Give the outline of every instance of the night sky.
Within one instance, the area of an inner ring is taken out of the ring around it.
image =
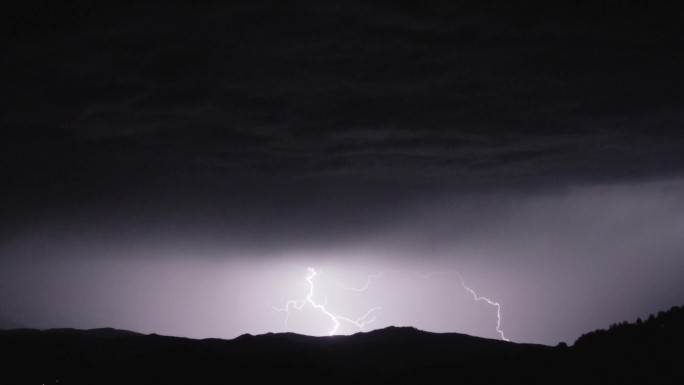
[[[360,328],[343,321],[339,334],[396,325],[498,338],[496,307],[474,299],[459,281],[501,306],[501,328],[512,341],[545,343],[572,342],[584,332],[682,304],[684,287],[684,5],[678,1],[539,1],[469,0],[435,1],[336,1],[155,2],[19,1],[0,9],[0,327],[110,327],[177,336],[233,338],[241,334],[288,331],[325,336],[332,320],[310,305],[286,314],[273,310],[308,295],[307,267],[316,269],[314,299],[333,313],[356,319],[378,305],[375,321]],[[371,282],[366,291],[344,290]]]

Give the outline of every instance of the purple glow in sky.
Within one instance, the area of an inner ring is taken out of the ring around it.
[[[65,227],[47,223],[2,244],[0,307],[4,316],[22,324],[37,327],[112,327],[180,336],[232,338],[244,333],[289,331],[326,336],[334,325],[329,314],[304,304],[311,292],[306,269],[314,265],[316,289],[309,305],[325,305],[325,310],[358,323],[342,321],[334,332],[343,334],[395,325],[413,326],[437,332],[460,332],[497,339],[497,308],[474,300],[453,271],[461,272],[470,288],[501,305],[501,329],[511,341],[552,343],[572,341],[582,333],[622,319],[641,317],[675,303],[684,295],[679,279],[683,271],[684,183],[677,181],[627,185],[595,186],[507,199],[494,196],[464,205],[462,199],[412,207],[402,220],[392,220],[345,247],[332,243],[326,247],[308,248],[306,239],[286,253],[232,246],[231,237],[166,237],[164,226],[142,231],[81,218]],[[286,326],[283,315],[268,306],[281,307],[294,298],[301,310],[291,312]]]

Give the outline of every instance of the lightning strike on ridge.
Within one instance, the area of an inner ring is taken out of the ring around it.
[[[475,301],[479,301],[483,300],[490,305],[497,307],[497,323],[496,330],[500,335],[502,340],[509,342],[511,341],[505,337],[504,332],[500,329],[501,321],[501,307],[499,303],[493,301],[488,298],[482,296],[478,296],[475,291],[466,285],[464,280],[462,276],[457,272],[461,282],[461,286],[472,294]]]
[[[302,310],[307,304],[315,309],[319,310],[332,320],[333,326],[328,335],[334,335],[340,327],[340,321],[344,321],[361,329],[367,324],[374,322],[377,316],[371,316],[374,312],[378,311],[381,307],[374,307],[367,312],[361,317],[355,320],[346,317],[333,314],[326,308],[327,300],[327,296],[322,304],[318,303],[314,300],[314,284],[313,279],[318,275],[314,268],[309,267],[307,270],[306,280],[309,286],[309,292],[305,299],[301,300],[291,300],[287,302],[284,308],[278,308],[270,306],[274,310],[287,313],[285,324],[287,325],[290,315],[290,309]]]
[[[412,271],[402,270],[388,270],[368,276],[365,284],[361,287],[349,287],[339,284],[338,285],[344,290],[360,292],[366,291],[370,286],[372,281],[388,274],[397,274],[402,273],[416,276],[423,279],[427,279],[437,275],[446,275],[455,274],[459,277],[462,287],[470,293],[475,301],[483,301],[492,306],[496,307],[497,311],[497,321],[496,330],[503,341],[511,342],[505,335],[501,328],[501,305],[497,302],[493,301],[486,297],[478,296],[475,291],[466,285],[463,276],[457,271],[440,271],[427,273],[423,274]]]
[[[366,325],[375,321],[377,317],[372,314],[381,309],[380,307],[374,307],[361,317],[355,320],[346,317],[333,314],[326,308],[327,300],[325,296],[323,303],[317,303],[314,299],[314,279],[318,274],[314,268],[309,267],[307,270],[306,280],[309,287],[309,292],[306,298],[301,300],[291,300],[287,302],[284,308],[270,307],[275,310],[281,312],[287,312],[285,323],[287,326],[291,309],[302,310],[307,304],[321,312],[331,319],[334,326],[328,333],[333,336],[339,328],[341,321],[347,322],[361,329]],[[466,285],[464,278],[458,271],[439,271],[427,273],[419,273],[408,270],[387,270],[379,273],[368,275],[365,284],[360,287],[349,287],[338,283],[337,285],[342,289],[348,291],[363,292],[369,289],[373,281],[390,274],[403,274],[412,275],[422,279],[427,279],[439,275],[450,275],[454,274],[458,276],[462,287],[471,294],[476,302],[484,301],[489,305],[496,307],[497,320],[496,331],[500,336],[503,341],[510,342],[501,328],[501,304],[483,296],[479,296],[473,289]]]

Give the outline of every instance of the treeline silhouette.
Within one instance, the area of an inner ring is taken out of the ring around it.
[[[575,365],[589,369],[597,376],[613,382],[634,383],[682,383],[683,380],[679,369],[682,362],[681,352],[684,347],[684,307],[676,306],[667,311],[662,311],[655,315],[651,315],[644,321],[637,319],[634,323],[622,322],[611,325],[607,330],[597,330],[583,335],[577,339],[570,352],[568,361]]]
[[[615,383],[680,383],[681,350],[684,345],[684,307],[675,307],[669,310],[632,323],[623,322],[583,335],[571,346],[561,343],[554,347],[540,345],[511,343],[453,333],[430,333],[407,327],[393,327],[355,335],[319,338],[287,333],[242,336],[232,340],[207,339],[202,340],[141,334],[113,329],[78,330],[70,329],[37,330],[21,329],[0,332],[0,383],[15,384],[228,384],[232,383],[363,384],[411,384],[437,382],[442,383],[494,384],[509,383],[540,384]]]
[[[659,311],[656,316],[652,314],[644,321],[640,318],[631,323],[625,321],[613,324],[607,329],[596,330],[585,334],[578,338],[573,347],[580,349],[595,349],[600,348],[621,350],[625,347],[655,345],[668,345],[682,340],[684,333],[682,327],[684,323],[684,307],[676,306],[667,311]]]

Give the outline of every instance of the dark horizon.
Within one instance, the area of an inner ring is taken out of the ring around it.
[[[684,5],[676,1],[434,1],[204,2],[54,2],[37,0],[11,3],[0,16],[3,39],[0,138],[0,321],[31,327],[115,328],[178,336],[231,338],[241,334],[288,331],[325,336],[334,325],[334,319],[314,306],[325,303],[343,334],[393,325],[500,338],[497,326],[513,341],[553,345],[620,320],[635,319],[681,303],[684,293],[684,133],[684,28]],[[309,302],[308,268],[316,269],[314,294]],[[287,326],[281,309],[295,299]]]
[[[328,384],[367,383],[390,383],[395,384],[442,381],[456,375],[459,381],[482,383],[498,383],[509,381],[541,384],[553,379],[554,383],[575,384],[591,380],[603,383],[648,382],[666,383],[677,377],[679,360],[675,353],[684,341],[681,325],[684,321],[684,307],[674,307],[633,323],[622,322],[605,329],[585,334],[571,346],[562,342],[556,346],[511,343],[454,333],[435,334],[408,327],[392,327],[348,336],[314,337],[285,333],[255,336],[243,335],[233,340],[205,339],[201,340],[132,333],[113,329],[36,331],[28,330],[0,331],[0,360],[8,366],[4,375],[17,384],[118,384],[198,382],[216,384],[242,380],[270,384],[295,375],[299,383],[319,383],[323,378]]]

